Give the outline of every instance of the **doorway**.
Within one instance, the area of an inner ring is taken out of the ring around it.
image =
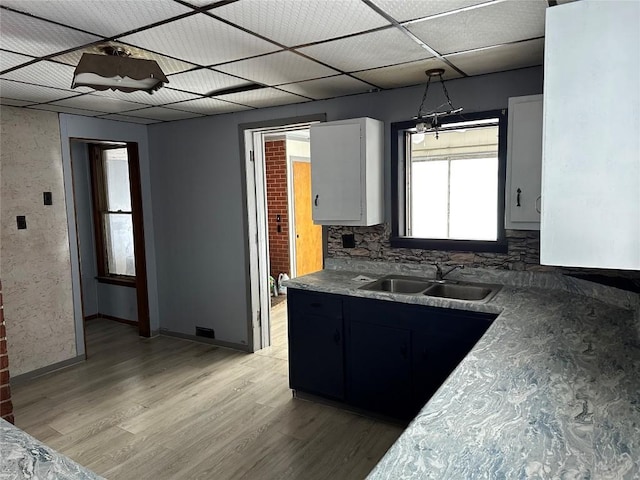
[[[136,142],[117,142],[80,139],[70,139],[70,153],[74,203],[80,272],[80,295],[84,322],[99,317],[117,321],[135,326],[140,336],[151,337],[148,299],[138,149]]]
[[[323,228],[313,224],[311,217],[311,174],[309,152],[309,127],[312,122],[305,122],[252,128],[242,128],[246,158],[247,204],[250,245],[250,300],[252,309],[251,334],[250,343],[255,351],[270,346],[271,314],[272,299],[278,304],[282,290],[278,289],[278,281],[285,275],[292,278],[323,269]]]

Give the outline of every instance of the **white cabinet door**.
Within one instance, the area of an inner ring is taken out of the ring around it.
[[[545,44],[543,169],[543,200],[541,234],[541,264],[640,270],[640,1],[615,1],[607,2],[584,0],[547,9]]]
[[[362,215],[362,154],[361,127],[360,123],[335,125],[329,124],[312,125],[311,138],[312,198],[313,211],[312,215],[315,222],[333,221],[359,221]]]
[[[507,178],[505,208],[505,225],[506,229],[536,230],[540,229],[541,187],[542,147],[543,105],[542,94],[530,96],[509,98],[509,105],[507,163]]]

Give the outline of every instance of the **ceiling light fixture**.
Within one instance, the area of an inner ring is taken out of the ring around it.
[[[451,101],[442,76],[445,69],[437,68],[424,71],[428,78],[427,82],[420,106],[416,117],[413,118],[416,120],[416,132],[420,133],[435,132],[436,138],[439,138],[438,133],[440,127],[439,118],[456,114],[462,111],[462,108],[455,108]],[[424,112],[424,106],[431,81],[434,77],[438,77],[446,99],[446,103],[444,103],[432,111]],[[448,110],[437,111],[438,109],[448,106]]]
[[[72,88],[84,86],[103,91],[109,89],[122,91],[128,93],[141,90],[151,94],[169,82],[156,61],[129,57],[131,53],[122,46],[108,45],[100,48],[106,55],[83,53],[74,73]]]

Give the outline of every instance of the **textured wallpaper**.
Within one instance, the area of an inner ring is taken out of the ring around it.
[[[1,106],[1,126],[0,145],[0,214],[1,230],[0,253],[0,274],[4,289],[4,307],[11,372],[12,376],[23,374],[76,356],[69,244],[64,192],[59,123],[57,114],[48,112]],[[16,215],[26,215],[27,230],[17,230]],[[42,203],[44,191],[52,192],[53,205],[46,206]]]

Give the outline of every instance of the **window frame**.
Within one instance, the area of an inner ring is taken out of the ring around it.
[[[131,200],[131,212],[121,212],[130,214],[135,230],[135,221],[136,215],[134,201],[134,188],[132,172],[131,151],[127,144],[89,144],[92,199],[92,214],[94,226],[95,250],[96,254],[97,272],[96,280],[102,283],[131,287],[136,287],[136,276],[109,273],[106,234],[103,219],[103,215],[107,201],[106,182],[104,167],[104,152],[113,149],[126,149],[130,188],[129,192]],[[134,234],[134,262],[137,255],[135,247],[135,231]]]
[[[507,109],[500,109],[452,116],[441,119],[442,125],[458,122],[498,118],[498,180],[497,203],[497,237],[496,241],[482,240],[435,239],[405,236],[399,232],[406,232],[407,187],[406,174],[407,147],[406,134],[415,128],[415,120],[391,123],[391,188],[392,220],[390,241],[391,247],[433,250],[506,253],[508,248],[506,239],[504,219],[505,209],[506,162],[507,148]]]

